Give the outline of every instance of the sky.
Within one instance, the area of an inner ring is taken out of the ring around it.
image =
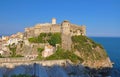
[[[24,28],[27,27],[31,27],[39,23],[47,23],[45,22],[51,23],[51,19],[54,18],[58,19],[57,20],[58,25],[59,24],[64,20],[69,20],[70,22],[71,23],[79,25],[86,25],[87,31],[87,36],[95,36],[114,37],[120,37],[120,0],[0,0],[0,35],[8,35],[13,34],[19,32],[24,32]]]

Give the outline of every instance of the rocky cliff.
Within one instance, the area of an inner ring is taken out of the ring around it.
[[[93,68],[109,67],[112,67],[112,64],[105,50],[102,46],[102,45],[99,44],[95,42],[89,38],[85,36],[72,36],[72,43],[73,41],[72,46],[72,51],[74,51],[74,53],[78,56],[83,59],[83,60],[82,64],[85,66],[87,66]]]

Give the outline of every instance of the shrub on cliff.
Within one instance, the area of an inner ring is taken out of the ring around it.
[[[74,63],[81,62],[82,64],[83,60],[84,59],[82,59],[76,55],[72,52],[70,51],[66,51],[61,48],[58,48],[56,52],[52,55],[46,58],[46,60],[56,60],[65,59],[69,59]]]
[[[97,60],[107,58],[107,55],[103,47],[99,44],[95,42],[91,39],[85,36],[80,36],[82,35],[78,36],[72,36],[72,39],[71,37],[73,44],[72,42],[72,47],[73,51],[77,52],[75,51],[79,52],[79,55],[82,59],[87,60]]]
[[[44,48],[38,48],[37,51],[38,51],[38,55],[37,59],[42,60],[43,59],[42,54],[42,50],[43,52]]]
[[[48,43],[54,46],[57,44],[60,44],[61,42],[61,34],[59,33],[41,33],[40,35],[36,37],[28,38],[29,42],[34,43]]]
[[[32,43],[38,43],[38,39],[35,37],[31,37],[33,38],[29,38],[28,41]]]
[[[52,35],[48,42],[50,43],[48,44],[55,46],[56,44],[60,44],[61,42],[61,34],[59,33],[56,33],[52,34]]]

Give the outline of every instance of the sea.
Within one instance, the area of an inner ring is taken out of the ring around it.
[[[91,38],[95,41],[100,44],[102,44],[102,45],[106,51],[111,60],[114,64],[113,63],[113,68],[111,69],[110,76],[113,77],[120,77],[120,37],[89,37]]]

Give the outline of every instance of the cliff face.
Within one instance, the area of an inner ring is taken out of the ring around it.
[[[72,43],[73,41],[72,46],[72,51],[74,51],[74,53],[78,56],[83,59],[83,63],[81,63],[85,66],[87,66],[93,68],[108,67],[112,67],[112,64],[106,52],[103,47],[99,44],[96,43],[92,40],[85,36],[73,36],[72,39]]]

